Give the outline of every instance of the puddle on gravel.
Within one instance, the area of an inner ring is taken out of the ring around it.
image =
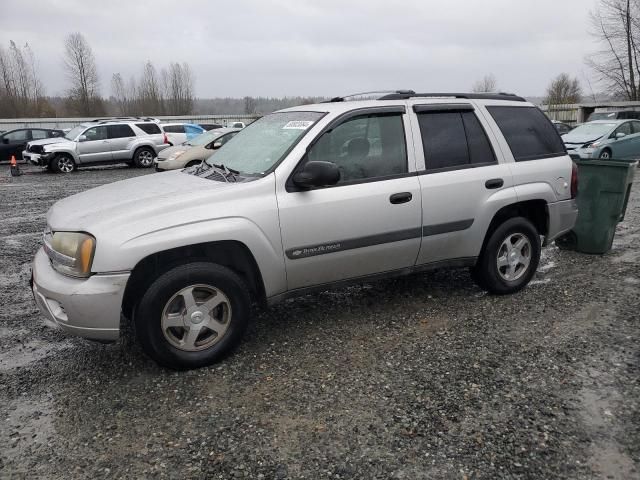
[[[43,359],[56,352],[72,347],[71,341],[66,341],[58,343],[51,343],[40,340],[34,340],[0,352],[0,372],[5,372],[26,366]]]

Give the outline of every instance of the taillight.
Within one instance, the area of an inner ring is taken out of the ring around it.
[[[168,136],[167,136],[166,132],[163,132],[163,143],[165,144],[169,144]]]
[[[571,198],[573,199],[577,197],[578,191],[578,167],[576,163],[572,161],[571,187]]]

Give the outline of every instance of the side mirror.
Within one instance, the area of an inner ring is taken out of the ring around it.
[[[81,135],[78,137],[78,141],[81,142],[87,141],[87,137],[85,135]]]
[[[2,139],[2,143],[5,144],[9,144],[9,138],[3,137]]]
[[[625,137],[627,135],[623,132],[618,132],[617,134],[616,132],[615,138],[618,139]]]
[[[316,187],[335,185],[340,179],[340,172],[337,165],[331,162],[321,161],[308,161],[305,165],[302,171],[301,171],[293,175],[293,183],[298,187],[304,189],[309,189]]]

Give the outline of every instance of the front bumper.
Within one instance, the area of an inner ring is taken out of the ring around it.
[[[22,153],[22,158],[26,161],[30,162],[34,165],[43,167],[47,165],[49,160],[51,159],[53,155],[45,153],[46,154],[39,154],[31,152],[24,150]]]
[[[548,215],[549,220],[548,227],[548,232],[544,240],[544,246],[549,245],[552,241],[571,230],[575,225],[578,215],[577,199],[568,200],[551,203],[547,205]]]
[[[105,341],[115,341],[119,338],[120,318],[122,301],[129,273],[102,275],[97,274],[87,278],[72,278],[61,274],[53,269],[47,255],[41,247],[35,256],[32,273],[32,286],[34,297],[39,309],[46,318],[48,325],[60,327],[65,331],[74,335],[94,340]]]
[[[594,158],[594,154],[596,150],[595,148],[571,148],[567,147],[567,152],[572,158],[589,159]]]

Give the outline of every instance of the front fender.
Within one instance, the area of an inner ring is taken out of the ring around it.
[[[220,241],[235,241],[243,243],[253,255],[260,270],[267,297],[284,292],[286,288],[286,276],[278,224],[270,231],[265,231],[252,221],[243,217],[224,217],[211,220],[205,220],[173,226],[149,232],[133,238],[119,245],[100,245],[100,240],[92,268],[95,272],[116,271],[129,271],[143,259],[153,254],[172,249],[196,244]]]
[[[62,153],[70,155],[76,163],[79,163],[79,158],[77,153],[75,149],[68,148],[68,147],[64,148],[58,147],[59,148],[51,147],[45,150],[44,155],[50,155],[52,159],[56,155]]]

